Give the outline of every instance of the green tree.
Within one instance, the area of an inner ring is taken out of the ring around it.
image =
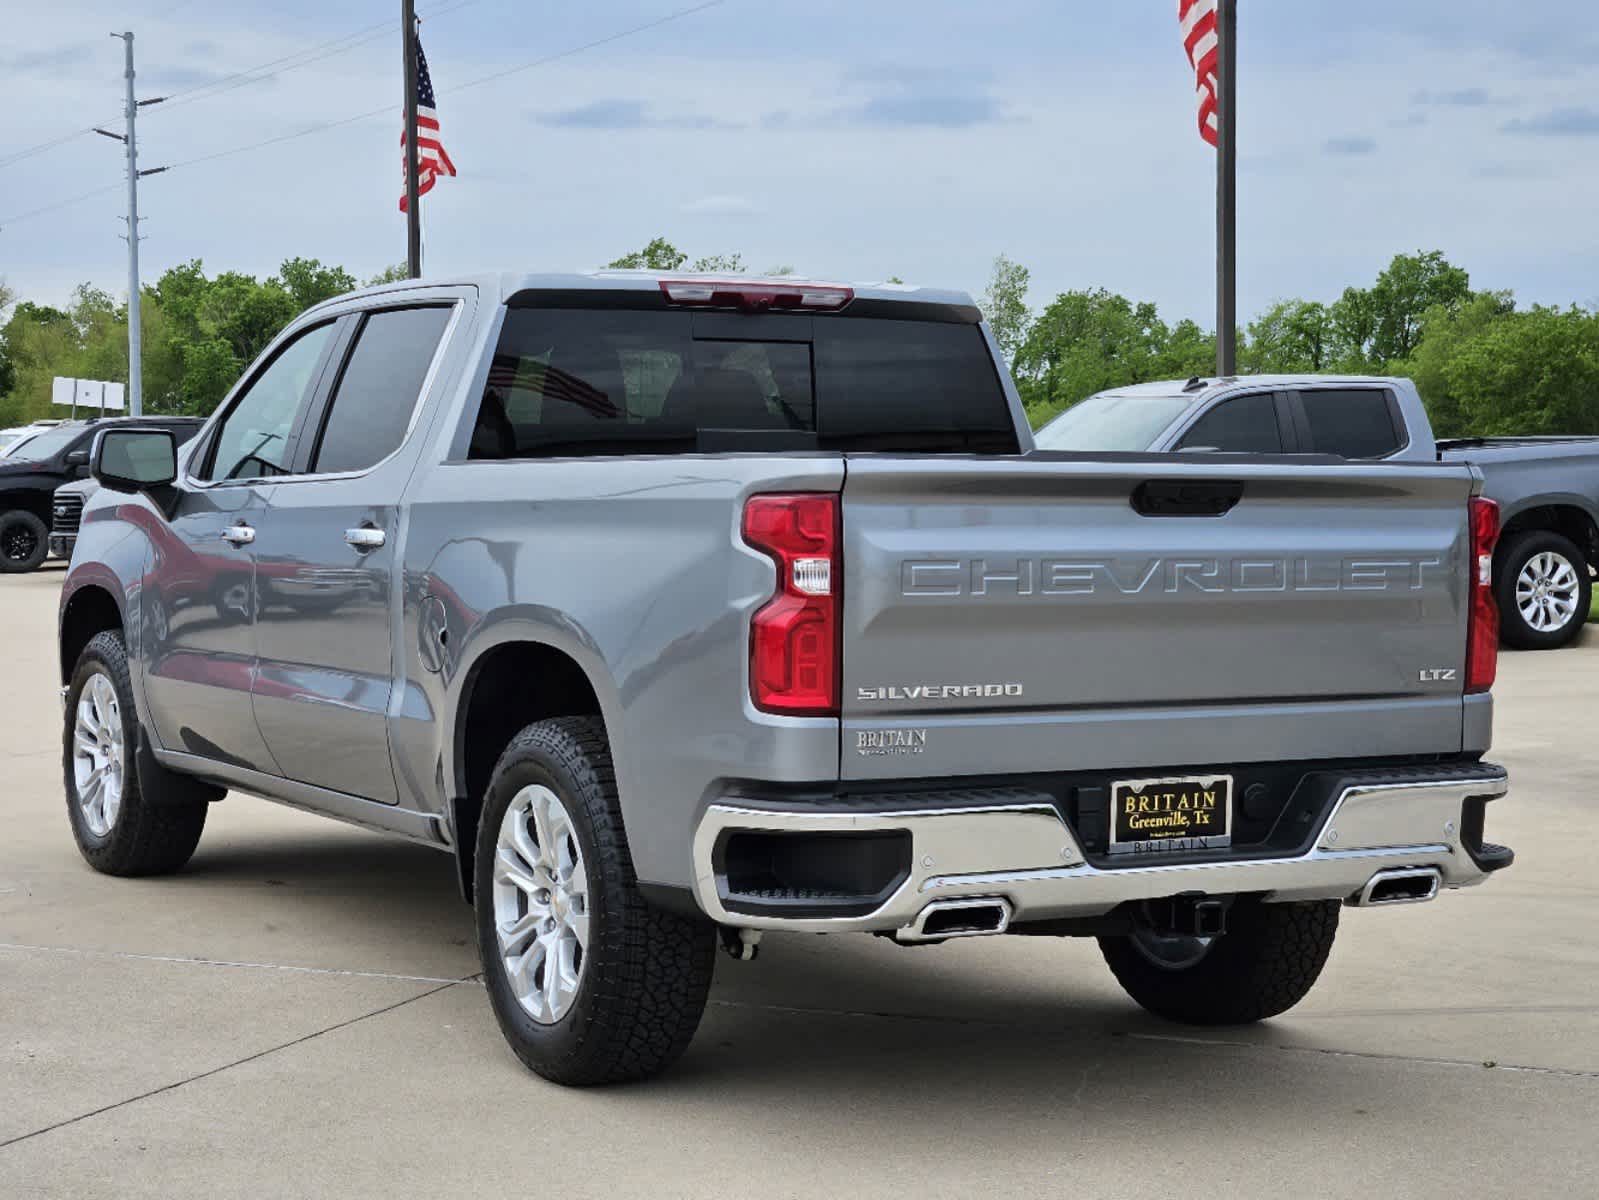
[[[687,260],[687,255],[663,237],[655,237],[641,250],[628,253],[609,263],[609,267],[619,269],[643,269],[661,271],[673,271],[681,269]]]
[[[1456,309],[1471,297],[1469,273],[1449,263],[1440,251],[1397,254],[1370,289],[1347,288],[1330,312],[1336,334],[1341,369],[1385,371],[1389,363],[1409,357],[1419,342],[1424,317],[1434,308]]]
[[[1014,363],[1027,337],[1031,316],[1026,301],[1031,276],[1027,268],[1000,254],[994,260],[991,280],[980,301],[980,306],[1007,363]]]
[[[1241,349],[1240,358],[1248,373],[1312,373],[1330,370],[1336,352],[1337,334],[1330,308],[1318,302],[1291,298],[1274,303],[1247,327],[1247,341]]]
[[[741,255],[735,253],[704,256],[693,261],[687,269],[692,273],[745,275],[747,268]]]
[[[1518,312],[1507,293],[1482,293],[1455,310],[1439,307],[1428,314],[1414,355],[1401,369],[1417,383],[1438,436],[1532,434],[1591,434],[1599,431],[1599,313],[1578,307],[1563,309],[1539,306]]]
[[[1012,367],[1024,400],[1035,425],[1092,393],[1109,388],[1158,378],[1171,364],[1165,356],[1172,334],[1151,302],[1134,303],[1124,296],[1099,289],[1067,292],[1057,297],[1031,326]],[[1202,342],[1196,327],[1184,331],[1190,353]]]
[[[268,286],[277,286],[289,293],[297,313],[324,301],[353,290],[357,287],[356,279],[344,268],[337,266],[324,266],[319,260],[295,257],[285,261],[274,278],[268,281]]]
[[[379,272],[363,282],[362,287],[372,287],[402,281],[409,278],[409,272],[408,263],[400,262],[385,267]]]

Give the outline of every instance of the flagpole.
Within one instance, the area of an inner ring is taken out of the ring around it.
[[[417,56],[416,51],[417,29],[414,0],[402,0],[402,48],[404,64],[405,184],[407,207],[407,269],[409,278],[420,278],[422,266],[420,200],[418,188],[417,101]]]
[[[1237,0],[1218,0],[1217,147],[1217,374],[1224,377],[1236,374],[1237,335],[1236,324],[1236,291],[1237,33]]]

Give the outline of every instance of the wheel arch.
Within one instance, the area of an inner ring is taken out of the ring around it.
[[[514,734],[536,721],[562,716],[591,716],[599,718],[609,733],[615,729],[613,692],[596,684],[596,672],[579,658],[588,656],[527,630],[505,631],[490,644],[483,645],[461,670],[458,693],[450,723],[451,738],[446,757],[450,795],[447,817],[458,868],[462,897],[471,902],[476,835],[484,794],[496,763]]]
[[[127,628],[121,604],[114,592],[99,583],[83,583],[73,589],[63,600],[59,624],[58,650],[60,675],[63,685],[69,682],[82,651],[96,635],[107,630]]]
[[[1500,547],[1506,546],[1517,535],[1533,531],[1549,531],[1558,533],[1575,543],[1587,558],[1590,564],[1599,563],[1599,519],[1587,503],[1575,496],[1547,496],[1520,505],[1506,514],[1501,532]]]

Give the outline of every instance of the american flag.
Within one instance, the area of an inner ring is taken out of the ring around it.
[[[1196,76],[1198,104],[1198,121],[1200,136],[1214,147],[1218,140],[1218,113],[1217,84],[1219,45],[1217,22],[1217,0],[1178,0],[1178,10],[1186,51]]]
[[[497,392],[507,392],[520,388],[539,391],[544,400],[575,406],[600,419],[617,419],[623,415],[621,409],[602,391],[578,376],[559,368],[549,366],[511,354],[496,354],[492,360],[486,387]]]
[[[416,51],[417,93],[417,118],[418,196],[424,195],[431,190],[438,175],[456,176],[456,168],[442,145],[439,120],[436,112],[434,90],[419,37],[414,39]],[[402,213],[408,210],[406,193],[403,184],[406,168],[405,131],[402,124],[402,189],[399,204]]]

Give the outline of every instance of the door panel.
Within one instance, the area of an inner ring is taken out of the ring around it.
[[[387,544],[365,551],[346,541],[346,532],[371,527],[393,537],[394,508],[361,504],[361,493],[373,490],[368,479],[288,481],[273,487],[257,544],[255,717],[274,755],[294,780],[386,803],[396,802],[397,794],[389,756],[386,722],[392,680],[389,593],[393,549]]]
[[[372,311],[350,318],[351,336],[336,352],[337,364],[303,425],[296,466],[303,478],[280,480],[272,487],[262,536],[258,542],[256,635],[260,666],[255,685],[255,711],[263,736],[292,779],[387,804],[399,800],[388,741],[388,715],[394,674],[390,593],[397,525],[396,503],[410,473],[413,454],[401,454],[440,340],[455,309],[445,304]]]
[[[184,489],[168,522],[152,521],[149,531],[154,554],[141,596],[147,661],[145,692],[156,733],[165,747],[272,773],[278,771],[256,725],[251,698],[255,660],[251,613],[254,567],[253,545],[225,541],[223,534],[242,524],[259,530],[263,500],[257,486]]]

